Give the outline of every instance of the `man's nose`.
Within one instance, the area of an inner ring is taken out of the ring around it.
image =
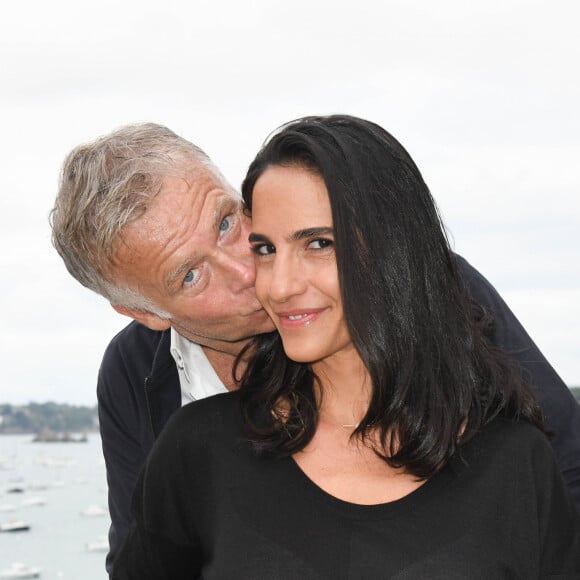
[[[218,263],[229,287],[234,291],[240,291],[254,286],[256,275],[254,259],[248,244],[234,248],[225,248],[220,251],[218,257]]]

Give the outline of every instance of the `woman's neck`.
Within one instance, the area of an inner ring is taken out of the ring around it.
[[[316,387],[316,393],[320,416],[321,420],[347,427],[356,426],[365,415],[369,405],[371,393],[371,383],[369,374],[359,355],[355,350],[352,354],[329,357],[312,365],[313,371],[320,380]]]

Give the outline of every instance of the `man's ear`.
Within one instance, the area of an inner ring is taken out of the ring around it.
[[[170,320],[159,316],[146,310],[142,309],[133,308],[112,304],[112,307],[119,313],[134,319],[144,325],[153,330],[163,331],[169,329],[171,325]]]

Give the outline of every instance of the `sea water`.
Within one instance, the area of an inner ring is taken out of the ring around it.
[[[10,567],[14,561],[42,569],[41,580],[105,580],[107,576],[104,567],[106,537],[110,523],[106,505],[106,478],[99,434],[88,434],[88,442],[52,443],[34,443],[32,435],[0,435],[0,524],[18,520],[30,526],[30,531],[0,533],[0,571]]]

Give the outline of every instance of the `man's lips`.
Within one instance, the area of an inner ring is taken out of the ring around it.
[[[294,309],[290,311],[280,311],[274,313],[280,321],[280,327],[289,329],[306,327],[318,318],[325,308],[307,308],[305,309]]]

